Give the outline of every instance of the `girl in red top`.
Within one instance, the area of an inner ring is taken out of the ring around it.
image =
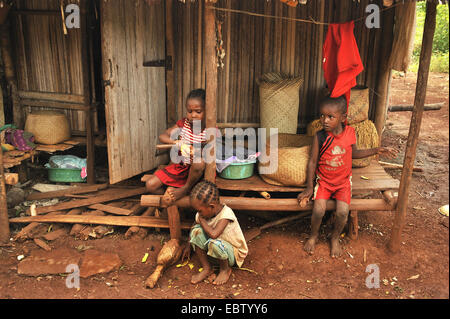
[[[186,117],[180,120],[173,126],[168,129],[163,133],[159,137],[160,142],[166,144],[173,144],[180,149],[181,161],[177,163],[172,162],[164,168],[156,171],[149,179],[145,180],[147,190],[153,194],[164,194],[163,198],[164,204],[169,205],[175,201],[188,194],[192,188],[203,175],[205,164],[202,159],[200,162],[192,161],[192,147],[194,143],[200,143],[201,146],[206,142],[205,129],[205,90],[201,89],[196,89],[189,93],[186,100]],[[200,124],[201,127],[198,133],[194,128],[196,124]],[[176,132],[180,133],[178,139],[172,139]],[[164,192],[165,186],[169,186],[165,193]],[[186,145],[188,150],[184,152]]]
[[[331,198],[336,199],[336,215],[334,228],[331,237],[331,257],[337,257],[341,255],[341,249],[339,243],[339,237],[347,221],[351,196],[352,158],[363,158],[377,154],[382,154],[392,158],[398,154],[395,149],[381,147],[362,150],[356,149],[356,139],[355,130],[351,127],[346,125],[347,109],[347,102],[345,96],[337,98],[328,97],[320,104],[320,118],[323,130],[318,132],[314,138],[307,170],[307,188],[297,196],[301,206],[307,203],[313,194],[314,203],[311,221],[311,235],[304,248],[309,253],[313,253],[322,219],[325,213],[327,200]],[[314,188],[314,177],[316,177],[316,184]]]

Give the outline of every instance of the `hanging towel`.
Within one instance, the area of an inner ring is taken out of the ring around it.
[[[329,24],[327,33],[323,47],[323,67],[325,80],[331,93],[331,97],[335,98],[344,95],[347,100],[347,109],[350,99],[350,89],[356,85],[356,76],[364,70],[357,44],[353,33],[354,27],[354,21],[344,23],[338,24]]]

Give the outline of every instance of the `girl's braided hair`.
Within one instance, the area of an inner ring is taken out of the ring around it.
[[[219,191],[216,185],[210,181],[204,180],[195,185],[191,192],[190,197],[192,199],[196,198],[194,199],[200,200],[203,204],[208,205],[211,203],[215,203],[219,202]]]

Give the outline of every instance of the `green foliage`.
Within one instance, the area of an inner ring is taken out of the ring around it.
[[[433,53],[431,61],[430,70],[432,72],[442,72],[449,73],[449,14],[448,6],[439,4],[437,7],[436,28],[433,43]],[[417,72],[422,40],[423,33],[426,14],[426,1],[421,2],[417,2],[416,21],[416,30],[413,55],[409,71]]]

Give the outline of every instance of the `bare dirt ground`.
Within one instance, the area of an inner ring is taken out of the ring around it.
[[[66,275],[57,275],[32,277],[17,275],[18,255],[30,255],[42,250],[31,241],[0,247],[0,299],[15,298],[77,299],[98,298],[144,299],[149,298],[260,298],[291,299],[340,298],[410,299],[449,298],[449,241],[448,218],[438,213],[438,207],[449,203],[449,185],[448,181],[449,165],[449,79],[448,74],[431,74],[426,103],[446,102],[440,111],[425,111],[415,165],[425,168],[423,173],[414,173],[410,193],[406,223],[402,237],[401,253],[390,255],[386,248],[394,215],[389,212],[361,212],[359,216],[360,228],[359,238],[355,242],[343,237],[344,256],[332,260],[326,235],[332,229],[325,223],[314,255],[310,256],[303,251],[303,246],[309,232],[309,217],[283,226],[268,229],[249,243],[249,254],[243,265],[247,270],[234,270],[229,281],[225,285],[217,286],[204,282],[194,285],[190,284],[191,275],[198,271],[198,261],[193,257],[194,267],[172,267],[165,272],[154,289],[145,289],[143,284],[148,275],[153,271],[157,254],[163,241],[169,238],[168,231],[156,232],[152,230],[144,239],[124,239],[124,228],[116,227],[114,233],[103,238],[80,241],[68,236],[49,243],[53,251],[63,248],[75,249],[81,246],[118,254],[123,263],[119,270],[80,279],[80,290],[66,288]],[[396,147],[402,152],[396,162],[401,163],[406,142],[411,112],[388,113],[387,128],[383,135],[383,144]],[[392,82],[391,104],[413,104],[416,75],[407,73],[407,77],[395,77]],[[380,288],[366,288],[366,268],[370,263],[379,266]],[[237,212],[243,229],[256,224],[263,224],[265,220]],[[391,169],[387,171],[396,178],[400,178],[401,170]],[[149,255],[146,264],[140,261],[147,251]]]

